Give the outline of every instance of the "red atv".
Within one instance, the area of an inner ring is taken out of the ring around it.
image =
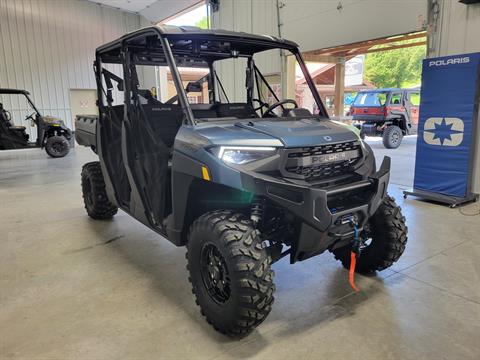
[[[362,91],[358,93],[350,109],[349,115],[353,116],[354,125],[361,130],[362,139],[365,135],[370,136],[383,136],[383,143],[386,148],[393,149],[400,146],[403,136],[409,134],[416,134],[417,128],[419,111],[420,93],[420,89],[405,89],[392,88],[388,89],[381,89]]]

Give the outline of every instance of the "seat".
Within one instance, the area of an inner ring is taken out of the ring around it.
[[[231,103],[227,104],[217,104],[217,112],[219,117],[232,117],[240,119],[251,118],[258,117],[252,106],[246,103]]]
[[[3,104],[0,103],[0,120],[4,126],[10,130],[17,131],[25,131],[27,127],[23,126],[18,126],[12,125],[11,121],[7,118],[6,113],[7,113],[5,109],[4,111]]]
[[[26,129],[26,127],[24,126],[10,126],[9,129],[17,131],[25,131]]]
[[[194,117],[198,119],[211,118],[216,118],[217,116],[216,105],[214,104],[191,104],[191,107]]]
[[[173,147],[176,135],[182,125],[183,117],[183,113],[181,108],[179,105],[163,104],[147,104],[142,106],[146,116],[146,118],[158,138],[163,141],[166,146],[170,148]]]
[[[252,106],[246,103],[231,103],[229,104],[217,104],[217,112],[219,117],[233,117],[239,119],[243,119],[254,118],[258,116]]]

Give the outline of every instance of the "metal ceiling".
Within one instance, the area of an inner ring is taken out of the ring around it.
[[[205,2],[204,0],[89,0],[89,1],[118,9],[129,12],[137,13],[141,15],[151,22],[155,23],[171,17],[182,12],[191,7]]]
[[[98,3],[112,7],[120,9],[125,11],[138,13],[157,1],[158,0],[90,0],[93,2]]]

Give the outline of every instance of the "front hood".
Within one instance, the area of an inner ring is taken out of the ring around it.
[[[358,140],[358,135],[346,125],[329,120],[318,120],[314,118],[292,120],[292,119],[279,118],[271,120],[259,120],[255,121],[241,120],[235,123],[205,123],[197,126],[196,132],[200,135],[208,139],[211,144],[218,145],[253,146],[296,147],[303,147],[314,146],[331,143],[354,141]]]
[[[304,147],[321,145],[331,143],[354,141],[358,140],[358,135],[346,125],[328,120],[322,120],[320,121],[315,118],[308,118],[306,119],[297,119],[293,120],[289,119],[284,119],[264,120],[252,122],[242,121],[235,124],[236,126],[251,132],[267,135],[279,140],[286,147]]]

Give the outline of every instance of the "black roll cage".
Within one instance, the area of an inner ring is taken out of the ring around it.
[[[41,122],[42,117],[41,113],[35,105],[33,101],[30,96],[30,94],[28,91],[19,89],[8,89],[4,88],[0,90],[0,94],[11,95],[22,95],[26,98],[28,103],[34,111],[36,115],[33,121],[36,126],[37,137],[36,141],[36,145],[40,147],[43,142],[44,136],[44,126],[42,120]],[[29,118],[27,117],[25,120]]]
[[[259,77],[265,84],[276,100],[280,101],[263,75],[255,65],[252,57],[255,53],[272,49],[288,50],[295,56],[318,107],[320,116],[328,119],[328,114],[325,108],[299,50],[298,45],[292,42],[274,37],[219,30],[203,30],[191,27],[172,27],[157,25],[138,30],[125,35],[118,39],[102,46],[97,49],[94,67],[98,86],[97,91],[99,109],[105,111],[102,98],[106,95],[108,103],[109,95],[108,88],[112,89],[111,84],[107,83],[107,92],[103,90],[101,74],[105,75],[106,83],[108,78],[119,82],[119,86],[125,89],[125,103],[127,107],[132,106],[132,101],[128,97],[132,88],[130,82],[132,76],[136,77],[136,72],[132,70],[131,66],[138,65],[168,65],[178,96],[178,101],[185,117],[185,123],[194,126],[196,122],[185,91],[178,69],[176,60],[186,60],[188,56],[202,61],[203,68],[206,64],[210,70],[209,87],[209,102],[214,102],[216,93],[215,78],[225,96],[226,93],[213,68],[214,61],[224,58],[246,57],[248,62],[247,69],[247,101],[252,104],[253,96],[253,77],[255,78],[258,94],[258,99],[261,100]],[[230,52],[208,51],[201,48],[200,41],[216,40],[236,43],[247,46],[252,49],[250,54],[239,54],[235,56]],[[102,62],[116,64],[122,64],[130,70],[124,72],[125,78],[120,86],[120,78],[102,67]],[[170,45],[172,40],[191,41],[191,49],[175,49],[175,56]],[[162,49],[151,49],[156,37],[159,41]],[[146,41],[144,46],[135,46],[134,41]],[[133,62],[132,54],[138,56]],[[188,67],[197,65],[189,63]]]

